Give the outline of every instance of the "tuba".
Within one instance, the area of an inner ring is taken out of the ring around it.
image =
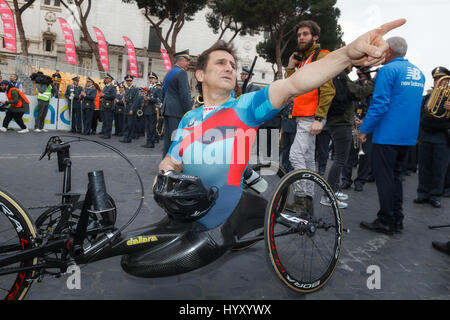
[[[430,115],[436,118],[445,118],[450,119],[450,110],[444,109],[444,102],[449,101],[450,95],[450,76],[442,76],[438,81],[435,87],[432,92],[426,107],[427,110]]]

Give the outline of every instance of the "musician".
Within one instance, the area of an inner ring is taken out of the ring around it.
[[[67,86],[65,96],[68,102],[70,113],[71,111],[71,131],[69,132],[76,133],[82,133],[82,120],[81,105],[80,94],[83,89],[79,84],[79,77],[73,77],[71,85]]]
[[[125,87],[121,84],[119,87],[119,92],[116,96],[116,99],[114,100],[115,104],[115,111],[114,115],[115,127],[115,131],[114,135],[117,136],[123,136],[124,126],[124,110],[125,104],[124,106]]]
[[[91,133],[94,113],[95,107],[95,100],[97,96],[97,90],[94,85],[94,81],[90,78],[88,78],[84,90],[79,94],[82,99],[83,134],[88,135]]]
[[[138,103],[137,101],[138,107],[138,108],[136,112],[136,116],[135,133],[134,139],[138,139],[141,137],[145,137],[145,118],[143,112],[145,111],[143,111],[145,107],[145,99],[144,99],[147,93],[147,89],[144,87],[140,87],[139,90]]]
[[[435,208],[441,207],[441,198],[443,193],[445,180],[446,171],[449,164],[450,152],[450,136],[449,132],[450,126],[450,118],[438,118],[431,115],[427,108],[431,93],[428,93],[423,99],[420,124],[419,145],[419,176],[417,192],[417,197],[414,201],[414,203],[422,204],[428,202]],[[434,82],[434,88],[441,77],[450,76],[450,71],[444,67],[437,67],[432,70],[432,75]],[[445,110],[450,110],[450,101],[447,101],[441,105]]]
[[[156,112],[157,112],[156,108],[160,106],[162,98],[162,89],[157,86],[158,78],[156,74],[153,71],[149,76],[150,85],[146,96],[145,97],[144,109],[143,109],[145,120],[146,139],[146,143],[140,147],[150,148],[154,148],[156,140],[156,123],[157,119]]]
[[[352,144],[348,158],[342,172],[342,180],[341,189],[345,190],[351,187],[352,183],[354,184],[354,190],[358,192],[363,191],[364,184],[367,182],[371,168],[370,165],[372,143],[371,142],[371,135],[368,135],[366,143],[362,144],[361,147],[364,154],[359,155],[360,149],[353,146],[359,145],[357,135],[352,138]],[[357,68],[358,79],[354,81],[349,80],[347,84],[352,97],[354,109],[355,120],[354,128],[357,133],[362,122],[367,112],[374,89],[374,80],[371,76],[369,67]],[[357,165],[357,175],[356,179],[352,181],[352,172],[355,161]]]
[[[124,103],[124,113],[125,117],[124,122],[124,137],[120,142],[126,143],[130,143],[135,136],[136,124],[136,113],[139,107],[138,104],[139,89],[133,85],[134,76],[127,75],[125,78],[125,94],[123,99]]]
[[[103,126],[103,136],[100,136],[100,138],[109,139],[111,138],[113,117],[114,113],[114,101],[116,98],[117,90],[113,83],[114,78],[108,73],[107,73],[104,79],[105,85],[100,96],[102,99],[101,107]]]

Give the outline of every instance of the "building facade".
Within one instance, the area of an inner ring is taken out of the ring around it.
[[[69,5],[70,11],[63,6],[59,0],[36,0],[31,7],[24,11],[22,18],[28,45],[28,52],[32,62],[39,68],[43,67],[73,74],[83,74],[87,76],[102,77],[98,72],[95,57],[84,39],[76,18],[78,14],[76,6],[69,0],[65,0]],[[87,21],[88,29],[92,38],[96,42],[95,34],[92,28],[97,27],[102,31],[108,44],[110,73],[120,80],[127,74],[128,60],[123,36],[130,38],[136,49],[139,76],[135,83],[139,86],[147,85],[147,74],[152,71],[156,73],[162,81],[165,71],[160,51],[163,47],[143,13],[138,9],[136,4],[130,4],[117,0],[97,0],[93,1]],[[176,48],[178,52],[189,48],[193,61],[190,74],[191,88],[195,88],[195,82],[193,78],[193,70],[197,56],[205,49],[212,45],[218,38],[207,25],[205,16],[210,9],[206,8],[197,13],[193,21],[186,21],[177,38]],[[256,54],[256,44],[264,39],[262,34],[254,36],[236,37],[233,42],[238,52],[238,75],[244,65],[250,66]],[[63,18],[72,26],[78,59],[77,67],[66,63],[64,35],[63,36],[57,17]],[[272,82],[274,75],[271,65],[259,57],[255,66],[253,81],[257,85],[264,86]],[[17,70],[16,55],[7,50],[0,44],[0,68],[4,79]],[[18,32],[16,32],[18,53],[20,56],[21,50]],[[164,33],[169,26],[167,22],[161,26]],[[3,28],[0,24],[0,36],[3,40]],[[19,0],[19,7],[27,1]],[[225,34],[224,39],[230,38],[231,34]],[[13,10],[12,1],[7,1]],[[99,74],[85,74],[90,72]]]

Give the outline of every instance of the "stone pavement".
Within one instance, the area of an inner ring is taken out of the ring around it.
[[[290,291],[275,277],[267,261],[264,243],[260,243],[244,251],[229,253],[206,267],[182,275],[153,279],[144,279],[132,277],[120,269],[120,256],[83,266],[81,270],[81,289],[67,289],[67,275],[57,279],[50,277],[39,283],[34,283],[27,296],[28,300],[51,299],[207,299],[226,300],[303,299],[307,300],[328,299],[348,300],[389,299],[450,299],[450,257],[431,248],[431,240],[449,241],[450,227],[431,230],[427,226],[450,224],[450,198],[444,198],[440,209],[413,203],[417,181],[417,174],[406,177],[404,184],[404,198],[405,228],[402,234],[390,236],[370,232],[359,227],[360,220],[373,221],[378,209],[378,200],[374,183],[367,183],[363,192],[349,191],[349,208],[342,211],[344,227],[350,229],[350,233],[344,234],[342,254],[337,268],[331,280],[320,290],[311,294],[303,295]],[[63,132],[33,133],[22,135],[10,131],[0,134],[0,185],[8,190],[27,208],[58,203],[57,193],[62,191],[62,174],[57,172],[56,154],[51,160],[38,160],[50,136],[68,134]],[[84,191],[87,184],[87,172],[94,170],[104,170],[108,192],[115,200],[118,208],[117,226],[123,225],[135,211],[139,202],[140,189],[137,179],[128,163],[111,151],[93,143],[73,143],[71,149],[73,165],[73,191]],[[143,138],[130,144],[119,143],[117,136],[107,141],[95,136],[87,137],[111,144],[126,154],[136,167],[144,182],[146,195],[141,213],[130,227],[131,229],[158,221],[165,215],[152,199],[151,186],[160,158],[161,143],[154,149],[141,148]],[[380,289],[368,289],[367,283],[373,266],[378,266],[381,275]],[[36,220],[41,210],[29,210],[30,215]],[[71,138],[62,138],[66,142]]]

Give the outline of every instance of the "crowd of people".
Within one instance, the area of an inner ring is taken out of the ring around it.
[[[358,80],[352,81],[348,75],[355,66],[350,65],[331,80],[327,81],[317,88],[291,99],[283,108],[280,121],[270,126],[281,129],[282,142],[280,150],[282,166],[287,170],[308,169],[325,175],[337,198],[340,209],[347,208],[349,195],[344,192],[353,185],[356,192],[363,191],[365,182],[376,181],[380,208],[372,222],[360,221],[361,228],[390,235],[403,232],[403,175],[410,171],[418,172],[417,204],[429,204],[435,208],[441,207],[441,197],[450,197],[450,101],[443,103],[440,107],[449,116],[437,117],[429,112],[430,92],[423,96],[425,76],[420,69],[406,59],[407,41],[399,36],[387,39],[388,47],[382,68],[357,67]],[[207,119],[220,105],[204,103],[203,84],[209,80],[205,70],[208,60],[203,61],[200,55],[195,71],[200,95],[198,99],[192,99],[187,72],[191,60],[189,49],[175,54],[174,65],[161,82],[153,71],[149,76],[150,85],[147,89],[133,86],[133,77],[128,76],[116,88],[113,76],[106,74],[103,90],[90,77],[84,88],[79,85],[79,79],[75,77],[65,93],[71,112],[71,132],[88,135],[96,133],[99,119],[103,121],[101,138],[110,139],[114,122],[116,136],[124,137],[119,142],[128,143],[146,134],[146,143],[141,147],[154,148],[161,135],[159,131],[164,127],[162,157],[175,167],[178,163],[173,148],[177,139],[176,133],[181,121],[185,122],[191,117],[183,117],[191,110],[203,106],[202,119]],[[297,71],[328,56],[330,52],[320,47],[320,27],[315,21],[301,21],[297,30],[298,49],[290,56],[285,78],[295,77]],[[10,120],[14,119],[22,129],[18,133],[29,132],[21,119],[24,113],[29,111],[29,102],[13,80],[1,82],[1,90],[7,93],[8,101],[2,101],[3,108],[8,107],[1,131],[6,131]],[[297,211],[313,213],[314,189],[312,183],[303,182],[294,184],[294,201],[288,205]],[[43,123],[53,87],[43,85],[38,88],[38,115],[34,132],[45,131]],[[241,73],[242,87],[236,81],[232,96],[264,90],[251,83],[252,71],[244,65]],[[436,84],[441,77],[450,76],[450,71],[444,67],[436,67],[431,73]],[[450,254],[450,242],[433,242],[434,248]],[[322,196],[320,205],[331,206],[330,199]],[[268,116],[257,124],[263,128],[270,120]],[[332,161],[330,169],[326,170],[330,152]],[[356,177],[352,177],[353,167],[357,167]],[[224,83],[230,79],[222,77]]]

